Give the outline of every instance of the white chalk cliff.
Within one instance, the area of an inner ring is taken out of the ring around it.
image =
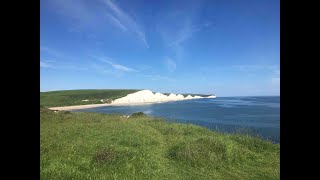
[[[117,99],[112,102],[112,104],[123,104],[142,103],[149,103],[162,102],[175,101],[192,99],[205,98],[215,98],[217,97],[212,95],[207,97],[196,96],[192,97],[194,96],[189,95],[185,97],[183,95],[179,94],[177,95],[172,93],[168,96],[160,93],[152,93],[152,91],[148,90],[143,90],[130,94],[127,95],[127,96]]]

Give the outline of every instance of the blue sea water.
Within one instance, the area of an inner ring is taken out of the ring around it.
[[[242,133],[260,136],[261,137],[272,141],[276,143],[280,143],[280,96],[267,96],[265,97],[220,97],[213,99],[198,99],[154,104],[130,106],[109,106],[86,109],[78,110],[74,110],[77,111],[107,113],[118,113],[130,115],[135,112],[143,112],[148,115],[160,117],[164,118],[168,121],[174,122],[195,124],[206,127],[210,129],[230,133]]]

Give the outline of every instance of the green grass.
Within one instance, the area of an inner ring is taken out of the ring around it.
[[[66,106],[77,105],[94,104],[98,104],[103,103],[99,100],[103,99],[105,100],[107,99],[112,100],[126,96],[128,94],[133,93],[139,91],[137,90],[123,90],[112,89],[108,90],[68,90],[58,91],[44,92],[40,92],[40,105],[48,107],[53,107]],[[86,102],[82,102],[82,100],[86,100],[87,99],[90,101]]]
[[[193,125],[170,123],[138,113],[134,117],[124,118],[119,115],[78,112],[56,112],[40,107],[40,177],[45,180],[54,179],[147,179],[234,179],[279,179],[280,173],[280,145],[276,144],[254,137],[236,134],[223,134]]]

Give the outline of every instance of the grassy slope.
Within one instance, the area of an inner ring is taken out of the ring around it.
[[[41,92],[40,95],[40,105],[48,107],[68,106],[75,105],[93,104],[97,104],[102,103],[99,99],[112,99],[112,100],[126,96],[128,94],[133,93],[139,91],[137,90],[119,90],[113,89],[115,90],[67,90],[61,91]],[[91,100],[88,102],[83,102],[81,101],[87,99]]]
[[[260,139],[242,135],[221,134],[204,128],[192,125],[167,123],[161,120],[145,116],[125,119],[117,115],[112,115],[78,112],[80,113],[60,112],[56,113],[41,108],[40,117],[40,171],[41,179],[168,179],[279,179],[280,171],[280,146]]]

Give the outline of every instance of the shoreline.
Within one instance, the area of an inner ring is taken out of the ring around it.
[[[160,103],[173,102],[189,100],[198,99],[209,98],[213,98],[211,97],[200,97],[202,98],[198,98],[174,100],[157,101],[151,102],[136,102],[124,103],[116,102],[118,103],[102,104],[95,104],[77,105],[70,106],[54,107],[48,107],[48,109],[62,111],[74,110],[83,109],[94,108],[98,107],[113,106],[134,106],[141,105],[156,104]]]
[[[85,109],[92,108],[110,106],[127,106],[144,105],[160,103],[169,102],[173,102],[187,100],[195,99],[210,98],[216,98],[216,96],[212,95],[206,97],[202,97],[197,95],[193,96],[189,95],[185,97],[184,96],[180,94],[176,95],[176,94],[165,95],[160,93],[155,93],[155,95],[152,91],[148,90],[142,90],[137,92],[129,94],[128,95],[121,98],[116,99],[109,104],[95,104],[77,105],[69,106],[55,107],[51,107],[48,109],[61,111],[62,110],[68,111],[69,110]],[[87,100],[82,100],[85,101],[89,101]]]
[[[148,102],[130,103],[126,103],[108,104],[96,104],[78,105],[71,106],[53,107],[49,107],[48,109],[52,110],[65,111],[72,110],[85,109],[98,107],[113,106],[131,106],[142,105],[155,104],[169,102],[175,102],[173,101],[163,101],[161,102]]]

